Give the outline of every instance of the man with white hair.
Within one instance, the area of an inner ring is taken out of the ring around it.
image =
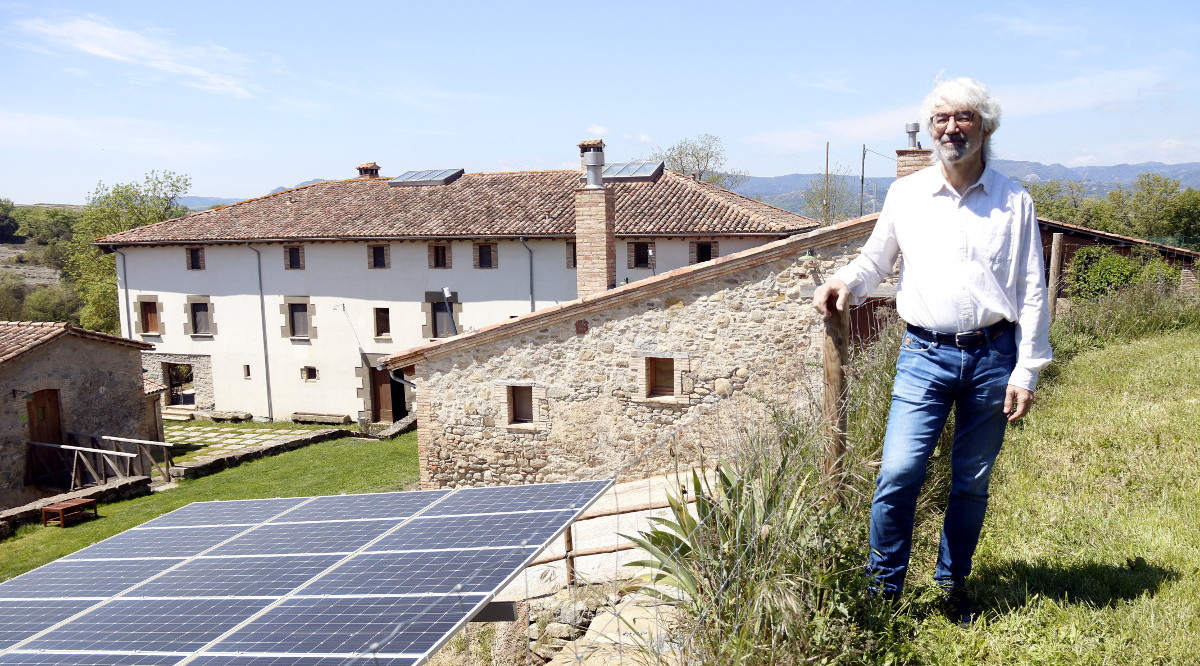
[[[816,290],[813,304],[825,316],[869,295],[902,255],[896,310],[908,326],[899,353],[880,470],[872,505],[868,567],[873,593],[894,601],[901,593],[909,564],[916,500],[925,479],[927,463],[952,408],[956,411],[951,457],[952,478],[934,580],[945,590],[949,614],[961,623],[975,618],[965,586],[986,511],[989,478],[1008,423],[1028,413],[1039,373],[1051,361],[1041,239],[1031,197],[1022,187],[995,171],[989,163],[991,139],[1000,122],[1000,107],[981,83],[965,78],[939,83],[923,103],[921,116],[933,141],[934,165],[894,182],[872,234],[859,256]]]

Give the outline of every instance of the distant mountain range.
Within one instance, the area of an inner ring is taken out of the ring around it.
[[[1141,173],[1151,172],[1179,180],[1183,188],[1200,188],[1200,162],[1173,164],[1150,162],[1130,165],[1069,167],[1059,164],[1046,165],[1034,162],[995,159],[992,164],[998,171],[1019,182],[1040,183],[1056,180],[1073,180],[1085,183],[1087,194],[1102,196],[1119,185],[1131,185]],[[803,193],[812,181],[824,178],[824,173],[811,174],[792,174],[774,177],[751,177],[734,189],[739,193],[794,212],[803,212]],[[895,177],[868,177],[862,183],[865,213],[877,211]],[[852,190],[858,191],[861,179],[856,175],[850,178]]]
[[[997,159],[993,163],[996,169],[1017,181],[1038,183],[1054,180],[1074,180],[1086,183],[1088,193],[1102,196],[1117,185],[1130,185],[1141,173],[1152,172],[1180,181],[1183,188],[1200,188],[1200,162],[1173,164],[1150,162],[1129,165],[1069,167],[1059,164],[1044,165],[1040,163]],[[739,193],[791,211],[800,212],[803,205],[803,193],[814,179],[824,178],[823,174],[797,174],[770,177],[751,177],[734,189]],[[864,199],[864,210],[869,212],[878,208],[895,177],[867,177],[863,183]],[[215,206],[235,203],[244,199],[230,198],[188,196],[180,198],[180,203],[194,210],[203,210]],[[324,179],[314,179],[289,187],[276,187],[271,193],[320,182]],[[859,176],[852,176],[852,189],[858,190]]]

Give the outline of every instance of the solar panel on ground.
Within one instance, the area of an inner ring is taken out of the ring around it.
[[[323,666],[339,664],[384,640],[368,663],[392,666],[415,666],[423,662],[482,608],[611,484],[609,480],[493,488],[195,503],[0,584],[0,666],[285,666]]]

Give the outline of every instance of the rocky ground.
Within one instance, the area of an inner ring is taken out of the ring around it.
[[[22,244],[5,243],[0,245],[0,270],[8,270],[21,276],[27,286],[32,287],[40,285],[53,285],[59,283],[60,275],[56,269],[39,265],[18,263],[16,259],[20,254],[33,247]]]

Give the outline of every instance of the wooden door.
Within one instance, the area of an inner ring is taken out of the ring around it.
[[[63,444],[59,396],[57,389],[45,389],[32,394],[31,398],[27,403],[29,430],[29,436],[31,441],[55,444]]]
[[[371,373],[372,422],[381,423],[394,423],[392,391],[392,381],[388,370],[378,370],[372,366]]]

